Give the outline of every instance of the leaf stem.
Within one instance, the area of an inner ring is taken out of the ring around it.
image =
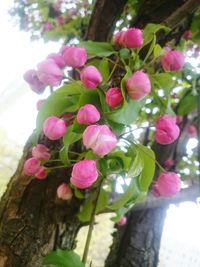
[[[103,182],[103,179],[102,179],[100,184],[98,188],[96,197],[94,201],[94,204],[93,209],[91,215],[89,227],[87,236],[84,250],[83,255],[82,261],[85,265],[87,261],[87,258],[89,250],[90,243],[91,241],[92,233],[94,225],[96,212],[98,200],[100,194],[102,182]]]

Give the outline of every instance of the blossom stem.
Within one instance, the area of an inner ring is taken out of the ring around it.
[[[93,211],[92,209],[90,220],[88,232],[87,236],[84,250],[83,255],[82,261],[85,265],[87,261],[87,258],[89,250],[90,243],[91,241],[92,233],[94,225],[96,212],[97,206],[98,201],[101,189],[101,184],[102,186],[103,179],[102,179],[100,184],[97,190],[97,191],[96,197],[94,201]]]

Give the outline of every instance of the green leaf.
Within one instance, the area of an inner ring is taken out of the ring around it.
[[[104,58],[100,61],[100,63],[98,67],[99,70],[103,78],[103,83],[101,84],[105,84],[106,83],[108,79],[110,74],[110,70],[109,63],[108,59]]]
[[[108,194],[102,187],[101,189],[98,200],[97,204],[96,213],[99,213],[100,212],[107,206],[108,202]]]
[[[169,90],[170,89],[174,87],[175,83],[176,82],[172,79],[172,75],[168,73],[158,73],[160,74],[155,74],[151,75],[151,77],[156,85],[160,88]]]
[[[74,143],[81,139],[82,135],[83,134],[80,134],[73,132],[73,125],[68,128],[66,133],[63,138],[64,147],[61,149],[60,154],[60,158],[64,164],[69,164],[69,165],[71,164],[70,161],[68,154],[69,146]]]
[[[120,48],[119,54],[121,58],[125,59],[130,57],[130,50],[126,48],[122,48],[121,50]]]
[[[160,30],[164,30],[164,31],[166,34],[170,32],[171,30],[170,28],[160,24],[156,24],[148,23],[143,32],[144,39],[144,43],[143,46],[144,46],[150,42],[151,42],[154,37],[155,33],[156,33]]]
[[[117,53],[114,49],[111,43],[103,42],[83,41],[81,42],[80,43],[80,47],[82,47],[86,49],[88,54],[89,54],[89,57],[98,57],[96,56],[102,57],[106,57],[111,55]]]
[[[127,156],[126,157],[125,152],[119,151],[115,151],[117,152],[113,152],[109,154],[108,159],[108,160],[112,160],[111,161],[109,165],[111,170],[115,170],[114,169],[118,167],[124,171],[127,171],[129,169],[132,158]],[[113,166],[113,169],[112,168]]]
[[[94,202],[96,198],[96,192],[95,190],[85,202],[81,208],[81,210],[78,215],[79,220],[83,222],[86,222],[90,220],[92,211],[94,207]],[[102,187],[101,189],[98,200],[96,210],[97,215],[100,211],[101,211],[107,206],[108,200],[108,194]]]
[[[47,117],[52,116],[59,116],[63,114],[65,112],[73,112],[77,110],[78,109],[78,105],[77,105],[80,95],[81,94],[83,89],[79,83],[75,82],[67,85],[65,85],[57,90],[48,97],[43,105],[40,109],[37,118],[36,122],[37,128],[37,132],[39,135],[42,129],[43,123]]]
[[[131,182],[127,188],[127,189],[114,203],[108,206],[109,209],[116,210],[122,208],[131,198],[132,200],[132,202],[136,202],[137,200],[140,196],[140,190],[138,186],[137,178],[136,177],[132,179],[131,178]]]
[[[144,61],[145,62],[149,57],[153,51],[156,43],[156,35],[154,34],[151,45],[150,46],[145,58]]]
[[[197,108],[197,97],[191,94],[187,94],[189,95],[185,95],[180,101],[178,105],[178,115],[184,116],[185,115],[193,111]]]
[[[85,92],[81,95],[81,96],[79,100],[78,105],[79,108],[85,105],[86,104],[92,104],[96,106],[98,108],[102,107],[101,106],[99,98],[98,90],[89,90]]]
[[[81,262],[79,255],[78,255],[74,252],[73,251],[69,251],[57,250],[58,251],[54,251],[47,255],[44,259],[42,265],[48,265],[50,264],[55,266],[56,267],[82,267],[86,266]]]
[[[163,54],[164,51],[163,51],[162,47],[158,44],[157,43],[154,47],[153,54],[154,54],[154,58],[156,58]]]
[[[138,115],[138,114],[143,106],[144,106],[145,100],[136,101],[136,100],[129,99],[129,101],[120,108],[107,114],[107,119],[108,119],[117,123],[123,124],[126,125],[131,124],[137,119]]]
[[[132,164],[131,162],[130,167],[128,171],[128,176],[132,178],[137,176],[141,173],[144,166],[144,163],[138,150],[135,145],[134,145],[130,147],[128,151],[128,155],[132,158]]]
[[[141,190],[146,192],[148,190],[151,183],[153,179],[155,171],[155,153],[149,148],[145,146],[141,145],[137,145],[138,151],[143,161],[143,168],[141,173],[139,177],[139,186]]]

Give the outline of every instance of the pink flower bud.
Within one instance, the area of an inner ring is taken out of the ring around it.
[[[28,176],[34,176],[38,171],[40,167],[40,163],[39,160],[38,160],[34,158],[29,158],[31,159],[26,160],[23,167],[23,173]]]
[[[59,68],[64,68],[66,64],[65,63],[64,59],[62,55],[58,53],[53,53],[47,56],[49,57],[46,58],[53,59],[55,63],[56,63]]]
[[[82,82],[84,86],[91,89],[95,89],[102,81],[103,79],[101,75],[101,74],[96,67],[92,66],[87,66],[81,71],[80,76]]]
[[[55,19],[57,20],[57,24],[60,26],[64,25],[65,23],[65,18],[63,16],[59,16]]]
[[[37,101],[36,106],[37,110],[39,110],[43,105],[46,100],[47,99],[41,99]]]
[[[76,47],[64,47],[63,50],[63,57],[65,61],[66,65],[74,68],[78,68],[83,67],[87,60],[87,54],[85,49],[84,48]]]
[[[178,126],[176,124],[176,118],[169,115],[164,115],[159,118],[156,123],[156,142],[164,145],[173,143],[179,136],[180,132],[180,130]]]
[[[172,50],[165,53],[162,57],[161,63],[164,70],[167,71],[178,71],[182,69],[183,68],[185,59],[183,54],[180,51]]]
[[[176,115],[176,122],[178,125],[182,123],[183,119],[183,117],[178,115],[177,117]]]
[[[93,160],[83,160],[73,165],[72,174],[70,180],[71,183],[76,187],[82,189],[90,187],[97,179],[98,177],[98,171],[96,166],[96,162]]]
[[[142,32],[140,29],[136,28],[131,28],[127,30],[124,35],[123,40],[123,46],[127,48],[139,48],[141,47],[143,43],[143,39]]]
[[[123,100],[123,95],[122,97],[121,89],[117,87],[113,88],[110,88],[106,93],[106,103],[112,108],[118,107],[118,106],[122,104]]]
[[[127,222],[127,220],[126,216],[122,216],[118,222],[119,227],[120,226],[124,226]]]
[[[34,176],[36,176],[34,177],[41,180],[46,178],[48,173],[47,172],[47,168],[43,166],[40,166],[39,171],[38,169],[37,174],[36,172]]]
[[[197,131],[196,127],[190,124],[190,126],[189,124],[186,128],[187,133],[189,137],[196,137],[197,135]]]
[[[59,117],[52,116],[48,118],[47,118],[44,123],[43,126],[43,131],[45,135],[46,136],[51,140],[57,140],[64,136],[67,130],[65,123],[63,120],[58,118]]]
[[[77,119],[78,123],[82,124],[86,124],[87,125],[92,124],[98,121],[99,121],[100,117],[100,113],[99,112],[94,105],[90,104],[87,104],[85,105],[79,109],[77,116]]]
[[[160,196],[167,197],[171,197],[175,195],[180,191],[181,187],[181,180],[177,174],[173,172],[168,172],[166,173],[161,173],[158,179],[153,187],[153,194],[158,197]]]
[[[63,73],[61,69],[58,66],[53,59],[46,59],[46,60],[42,62],[37,65],[38,69],[38,70],[37,74],[40,81],[47,85],[54,86],[58,86],[60,83],[63,77]]]
[[[57,189],[57,194],[58,198],[62,199],[63,200],[70,200],[72,198],[73,194],[71,188],[66,184],[64,183],[60,185]]]
[[[29,70],[25,73],[24,73],[23,77],[26,82],[29,83],[29,84],[31,88],[35,93],[39,94],[43,93],[46,86],[45,84],[40,81],[37,75],[37,72],[35,70],[31,69],[32,70]]]
[[[122,46],[124,41],[125,31],[119,31],[121,32],[117,32],[113,37],[113,42],[115,45],[119,45]]]
[[[189,29],[188,31],[185,31],[183,35],[183,37],[185,40],[189,40],[192,39],[192,33]]]
[[[49,152],[49,150],[46,146],[42,144],[39,144],[35,146],[32,149],[32,156],[37,159],[40,160],[49,160],[51,156]]]
[[[129,97],[133,99],[138,100],[143,99],[151,90],[151,83],[147,74],[142,71],[136,71],[126,82],[126,87]]]
[[[85,130],[83,134],[83,143],[88,149],[91,148],[95,154],[102,156],[106,155],[107,154],[115,147],[117,143],[117,139],[115,135],[109,128],[107,125],[89,125]]]
[[[169,159],[164,162],[164,166],[169,169],[174,165],[174,161],[171,159]]]
[[[53,29],[53,24],[50,22],[45,22],[43,25],[43,32],[47,32]]]

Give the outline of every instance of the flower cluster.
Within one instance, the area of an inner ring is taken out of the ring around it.
[[[24,78],[36,93],[42,93],[46,86],[58,86],[68,77],[65,73],[66,67],[70,67],[76,70],[76,74],[79,75],[80,81],[76,82],[80,87],[80,91],[83,90],[83,94],[76,92],[81,96],[75,109],[69,111],[73,113],[66,113],[58,115],[51,114],[44,119],[43,126],[43,133],[49,140],[53,141],[60,140],[63,136],[65,141],[69,132],[74,130],[74,134],[76,137],[75,125],[81,132],[83,153],[80,157],[76,157],[70,162],[72,169],[70,181],[72,188],[84,189],[89,188],[94,184],[101,175],[100,162],[102,158],[107,159],[110,152],[117,148],[118,137],[115,131],[115,124],[109,123],[112,119],[112,115],[123,110],[131,103],[143,103],[141,100],[148,96],[152,97],[153,86],[151,73],[149,74],[148,69],[143,64],[138,67],[133,67],[125,61],[121,61],[125,66],[124,70],[128,70],[123,81],[118,83],[112,81],[111,74],[108,79],[110,83],[104,81],[104,75],[98,66],[89,57],[85,48],[74,46],[63,46],[58,53],[50,54],[47,59],[37,65],[37,70],[29,70],[24,74]],[[158,144],[165,145],[171,144],[178,139],[180,133],[178,117],[173,116],[166,114],[162,114],[157,120],[155,124],[155,140]],[[24,165],[24,174],[41,179],[47,177],[47,167],[43,166],[50,158],[49,149],[40,144],[33,148],[32,153],[33,157],[27,160]],[[153,191],[156,196],[162,196],[167,197],[172,196],[180,190],[180,178],[175,172],[162,172],[153,187]],[[137,52],[140,47],[141,49],[144,42],[143,33],[140,29],[135,28],[131,28],[126,31],[118,32],[113,38],[113,43],[118,50],[120,46]],[[160,57],[160,64],[165,72],[172,72],[182,70],[184,63],[184,55],[179,51],[166,48]],[[57,190],[57,197],[63,200],[71,200],[73,193],[69,185],[62,183]],[[170,170],[174,163],[168,159],[165,163],[166,170]],[[93,96],[99,96],[100,100],[97,104],[96,98],[87,100],[89,94],[99,93]],[[126,217],[121,217],[118,225],[124,225],[126,222]],[[45,100],[42,100],[37,103],[37,108],[40,109]],[[112,74],[120,60],[120,56],[114,65]],[[191,126],[187,131],[194,135],[194,130]],[[91,154],[92,158],[85,156],[88,150]],[[126,111],[122,114],[126,116]],[[108,113],[111,117],[107,116]]]
[[[32,157],[25,161],[23,169],[24,174],[28,176],[33,176],[38,179],[45,179],[47,175],[47,168],[42,165],[42,161],[47,161],[49,160],[51,156],[49,150],[46,146],[42,144],[38,144],[32,148]]]

